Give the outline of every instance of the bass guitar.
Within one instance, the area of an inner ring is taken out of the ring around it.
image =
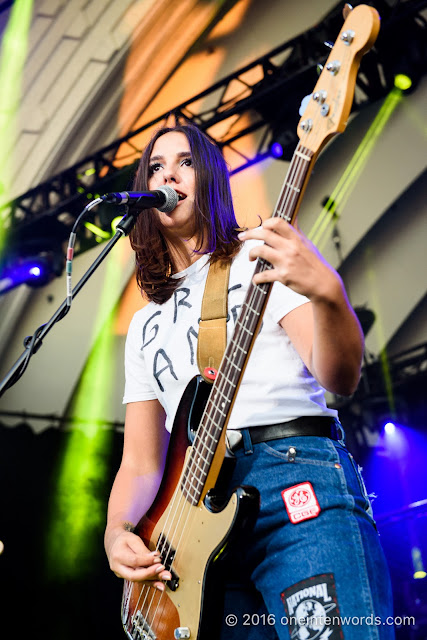
[[[257,494],[244,487],[237,488],[226,503],[220,506],[214,498],[215,489],[225,456],[227,423],[258,331],[271,289],[271,283],[256,285],[250,283],[231,341],[228,345],[213,385],[209,385],[199,377],[192,380],[181,401],[173,427],[163,480],[153,505],[137,526],[136,531],[150,550],[159,550],[164,565],[173,578],[166,582],[163,592],[146,583],[125,581],[122,602],[122,623],[129,640],[170,640],[184,638],[199,640],[212,637],[207,615],[209,609],[206,604],[210,576],[218,558],[233,536],[237,524],[247,524],[252,512],[251,505],[257,505]],[[298,142],[273,214],[295,225],[297,214],[312,168],[320,151],[332,136],[344,131],[352,104],[357,73],[363,54],[371,48],[379,31],[379,15],[374,9],[366,5],[359,5],[348,13],[341,31],[313,91],[298,126]],[[259,258],[255,269],[256,273],[270,268],[269,263]],[[190,447],[188,437],[194,431],[195,435]]]

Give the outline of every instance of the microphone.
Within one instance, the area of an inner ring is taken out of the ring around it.
[[[101,197],[106,202],[112,204],[126,204],[138,209],[143,209],[156,208],[160,211],[168,213],[172,211],[177,206],[179,199],[177,192],[171,186],[164,186],[157,190],[144,192],[116,192],[107,194]]]

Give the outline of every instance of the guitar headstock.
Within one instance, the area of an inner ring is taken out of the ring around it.
[[[316,155],[326,143],[331,136],[344,131],[352,105],[357,74],[362,56],[372,47],[377,37],[380,26],[380,17],[375,9],[366,5],[359,5],[348,13],[343,26],[333,47],[303,114],[299,122],[297,132],[302,144]]]

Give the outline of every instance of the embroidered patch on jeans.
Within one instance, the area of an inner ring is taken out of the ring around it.
[[[280,594],[285,609],[290,636],[292,640],[342,640],[343,636],[340,619],[334,578],[333,574],[322,574],[302,581],[288,588]]]
[[[321,510],[318,503],[314,490],[310,482],[305,482],[283,490],[281,494],[290,520],[294,525],[308,519],[317,517]]]

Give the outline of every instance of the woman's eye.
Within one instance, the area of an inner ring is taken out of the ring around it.
[[[149,170],[150,174],[152,174],[156,172],[161,168],[161,164],[159,163],[152,163],[154,164],[150,165]]]
[[[185,158],[187,159],[183,160],[182,164],[185,166],[192,166],[193,164],[192,159],[190,158]]]

